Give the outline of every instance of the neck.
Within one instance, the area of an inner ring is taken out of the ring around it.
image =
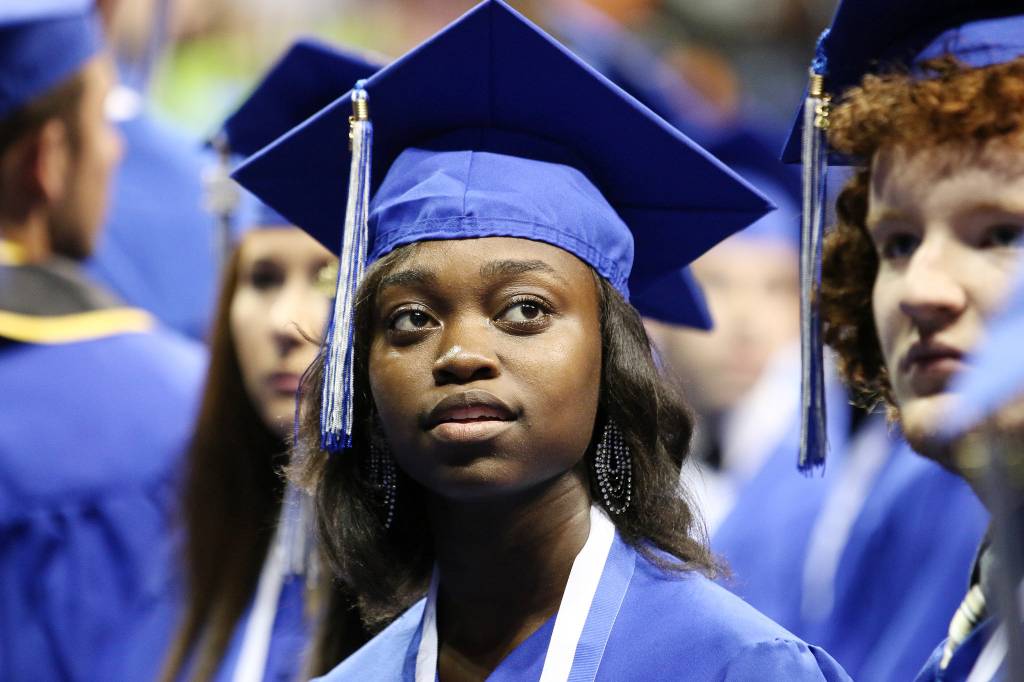
[[[557,611],[576,555],[586,542],[590,529],[590,500],[585,471],[572,470],[535,490],[495,500],[471,501],[433,500],[429,506],[431,526],[434,530],[435,554],[441,577],[437,605],[440,648],[439,662],[445,679],[462,677],[457,671],[473,671],[470,677],[493,670],[501,660]]]
[[[4,242],[7,247],[5,251],[16,256],[16,264],[37,264],[49,260],[53,255],[53,250],[45,217],[37,213],[32,213],[25,220],[16,224],[5,222],[0,222],[0,241]]]

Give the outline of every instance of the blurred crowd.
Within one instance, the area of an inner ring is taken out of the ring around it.
[[[321,375],[347,377],[346,410],[368,400],[358,359],[361,310],[342,296],[353,259],[310,224],[355,225],[356,191],[383,192],[380,176],[401,167],[400,145],[335,101],[355,84],[440,32],[478,4],[469,0],[80,0],[98,9],[112,68],[90,62],[50,111],[0,101],[0,159],[0,234],[0,488],[0,583],[0,678],[14,680],[288,680],[323,675],[358,650],[337,679],[383,679],[402,658],[417,671],[432,626],[436,670],[459,671],[458,662],[436,660],[439,631],[434,608],[458,592],[423,558],[442,557],[447,539],[422,519],[408,520],[409,480],[423,473],[386,450],[388,414],[373,413],[373,425],[313,434],[333,408]],[[608,566],[644,542],[693,565],[782,628],[736,617],[734,631],[755,632],[762,657],[732,670],[742,679],[912,680],[926,662],[945,668],[962,641],[981,630],[992,563],[990,517],[1017,519],[1017,493],[978,499],[979,479],[950,454],[936,455],[911,434],[910,402],[876,351],[854,352],[886,332],[871,317],[827,325],[819,396],[827,407],[828,465],[800,476],[797,455],[807,450],[812,317],[869,301],[869,282],[890,251],[917,248],[909,237],[866,250],[840,231],[869,200],[852,192],[874,166],[849,171],[825,150],[816,163],[835,166],[817,206],[808,193],[814,172],[779,160],[808,92],[808,72],[820,35],[836,14],[836,0],[508,0],[512,6],[620,88],[658,131],[665,120],[687,136],[671,140],[686,152],[701,226],[750,219],[703,239],[687,234],[636,256],[676,264],[671,284],[630,281],[629,301],[643,317],[644,351],[666,387],[615,395],[650,406],[661,422],[692,426],[688,457],[670,487],[696,514],[667,526],[711,550],[689,556],[639,522],[609,530]],[[660,478],[636,464],[624,500],[607,497],[635,424],[616,437],[609,416],[592,457],[604,457],[593,476],[613,517],[630,507],[629,487]],[[56,151],[68,130],[47,127],[64,100],[88,103],[100,100],[79,168]],[[817,207],[838,236],[825,250],[825,294],[810,296],[808,215]],[[937,278],[892,305],[922,328],[947,314]],[[496,679],[534,679],[536,633],[516,640]],[[366,467],[315,458],[333,439],[366,439]],[[357,185],[359,153],[375,134],[397,150]],[[469,363],[456,346],[432,365],[436,383],[472,383],[458,374]],[[1024,220],[1001,207],[995,233],[992,248],[1016,247]],[[0,66],[31,83],[4,47],[3,33],[38,9],[0,13]],[[433,322],[418,308],[396,315],[386,333],[411,338]],[[622,587],[623,623],[641,622],[662,597],[631,595]],[[423,517],[462,528],[463,519],[416,488]],[[388,534],[409,541],[362,561],[345,553]],[[733,644],[715,618],[698,611],[693,621],[726,650]],[[932,208],[926,187],[955,175],[959,158],[940,176],[902,190]],[[351,127],[352,165],[325,157]],[[600,106],[577,113],[581,129],[615,113]],[[609,208],[633,210],[610,173]],[[523,326],[544,312],[537,302],[516,301]],[[93,182],[65,191],[65,163]],[[540,619],[533,630],[555,643],[559,625]],[[14,144],[27,129],[39,139],[36,153]],[[617,640],[611,635],[608,660],[634,655]],[[638,549],[637,575],[661,565]],[[532,55],[499,54],[512,71]],[[317,112],[328,112],[295,134],[280,136]],[[346,127],[319,142],[333,116]],[[930,362],[938,351],[927,348],[906,362]],[[565,248],[609,281],[599,263]],[[975,274],[978,262],[961,260],[955,269]],[[296,394],[309,401],[317,410],[295,410]],[[734,602],[706,608],[733,616]],[[616,414],[602,394],[597,414]],[[389,358],[410,356],[400,339]],[[400,245],[461,237],[408,238]],[[947,0],[951,17],[969,4]],[[330,493],[356,501],[332,507]],[[370,377],[375,394],[389,377]]]

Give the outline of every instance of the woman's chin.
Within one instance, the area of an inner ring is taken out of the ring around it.
[[[913,398],[902,402],[899,409],[901,430],[907,442],[917,453],[934,461],[951,470],[955,470],[952,460],[950,444],[942,434],[942,427],[948,420],[950,412],[956,404],[956,396],[951,392],[942,392],[927,396]]]

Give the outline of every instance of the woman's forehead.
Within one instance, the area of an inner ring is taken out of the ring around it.
[[[335,260],[335,256],[302,230],[289,226],[274,226],[248,231],[242,238],[239,245],[243,261],[249,261],[262,258],[272,257],[279,260],[310,259],[310,258]]]
[[[591,268],[576,256],[563,249],[543,242],[513,237],[484,237],[484,238],[426,241],[405,248],[411,249],[391,267],[388,275],[401,271],[418,271],[429,273],[438,279],[476,277],[482,279],[507,278],[529,273],[545,275],[573,286],[593,278]]]
[[[1006,141],[992,140],[985,144],[971,143],[944,144],[913,150],[900,147],[881,149],[874,157],[871,170],[870,213],[874,214],[884,205],[922,208],[930,203],[955,204],[941,207],[947,213],[953,212],[965,198],[985,204],[1005,203],[1019,206],[1023,203],[1017,190],[1024,185],[1024,146]]]

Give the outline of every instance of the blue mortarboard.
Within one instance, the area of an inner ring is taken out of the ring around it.
[[[1024,336],[1024,268],[1018,274],[1004,307],[987,325],[984,340],[972,351],[970,366],[952,383],[952,392],[956,396],[955,407],[949,411],[943,423],[943,435],[948,438],[958,437],[994,414],[1001,408],[1024,395],[1024,364],[1021,360],[1020,344]]]
[[[773,240],[790,244],[795,249],[799,249],[799,242],[801,182],[799,174],[791,167],[780,161],[766,139],[766,134],[745,124],[719,134],[718,139],[708,146],[714,155],[762,191],[779,208],[742,231],[739,236],[745,238]]]
[[[245,162],[233,175],[244,187],[333,250],[342,244],[338,302],[329,334],[324,406],[327,413],[350,410],[351,372],[342,368],[335,375],[333,354],[343,352],[350,367],[350,302],[364,266],[400,246],[417,241],[505,236],[544,241],[569,251],[590,265],[626,296],[676,272],[711,246],[772,210],[770,201],[709,154],[499,0],[488,0],[415,50],[369,78],[357,88]],[[677,295],[676,321],[706,327],[709,322],[699,290],[690,282]],[[341,426],[326,425],[334,417],[324,414],[326,447],[346,445],[352,416],[341,418]]]
[[[1018,0],[844,0],[839,6],[831,26],[820,36],[810,71],[810,82],[805,99],[783,153],[783,161],[803,163],[803,190],[801,253],[803,434],[799,465],[804,470],[825,461],[825,428],[822,341],[815,291],[820,277],[820,260],[825,214],[827,165],[842,165],[850,161],[830,152],[825,137],[830,103],[869,74],[900,69],[913,75],[922,60],[950,54],[974,68],[999,63],[1024,54],[1024,9]]]
[[[304,38],[296,41],[270,69],[244,102],[224,121],[221,130],[230,153],[243,156],[249,156],[349,91],[357,80],[367,77],[379,69],[380,65],[352,52],[342,51],[315,39]],[[278,225],[291,223],[264,203],[259,203],[254,209],[254,225]]]
[[[789,166],[783,164],[758,132],[748,127],[736,127],[720,132],[716,141],[708,147],[718,159],[730,167],[765,194],[779,208],[753,223],[731,238],[746,239],[785,244],[797,252],[799,248],[799,207],[800,185],[799,175]],[[642,289],[631,291],[631,301],[645,316],[664,321],[676,320],[679,316],[679,292],[698,287],[688,267],[670,273]]]
[[[979,67],[1005,62],[1024,54],[1024,8],[1019,0],[903,0],[896,2],[881,0],[844,0],[838,8],[832,23],[819,40],[814,68],[823,76],[823,92],[835,100],[849,88],[858,85],[866,74],[913,69],[914,64],[950,53],[969,66]],[[783,160],[788,163],[800,163],[803,116],[798,114],[783,152]],[[839,155],[831,155],[830,165],[846,164],[850,161]]]
[[[99,50],[102,43],[101,30],[95,12],[93,0],[3,0],[0,9],[0,120],[45,93],[71,76],[91,57]]]

